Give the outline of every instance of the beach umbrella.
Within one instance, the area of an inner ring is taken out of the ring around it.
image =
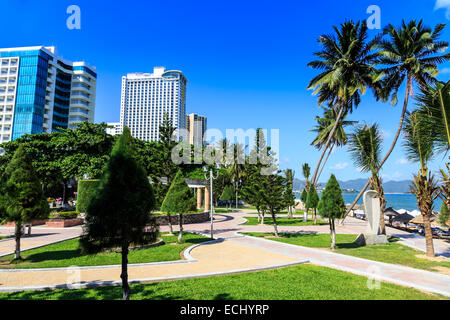
[[[399,215],[401,215],[391,207],[387,208],[384,212],[384,216],[385,215],[389,217],[389,224],[393,225],[392,224],[392,220],[394,216],[395,217]]]
[[[419,225],[423,225],[424,224],[423,217],[423,216],[424,215],[420,214],[410,221],[410,223]],[[432,222],[436,220],[437,218],[437,216],[433,214],[430,217],[430,222]]]
[[[399,215],[393,218],[392,222],[397,222],[402,223],[406,226],[413,218],[414,220],[414,216],[411,215],[407,213],[402,213],[404,214],[399,214]]]

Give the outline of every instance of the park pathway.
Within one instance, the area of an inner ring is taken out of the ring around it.
[[[450,276],[401,266],[378,262],[334,253],[324,250],[302,247],[264,239],[244,236],[240,233],[247,232],[273,232],[273,227],[269,225],[261,226],[245,226],[245,216],[253,216],[248,211],[229,214],[216,214],[214,221],[214,237],[219,240],[194,246],[185,252],[185,260],[173,262],[129,265],[130,282],[145,282],[207,276],[280,267],[308,262],[368,277],[368,283],[374,279],[450,296]],[[93,267],[23,270],[0,270],[0,291],[5,291],[44,288],[66,287],[69,283],[78,282],[85,286],[120,283],[120,266]],[[337,226],[337,233],[358,234],[365,231],[365,222],[349,217],[344,226]],[[279,226],[279,232],[329,233],[328,225],[321,226]],[[210,222],[185,225],[185,231],[198,233],[209,236],[210,231]],[[401,237],[412,246],[420,250],[422,244],[419,238],[408,238],[408,233],[388,228],[388,233]],[[435,242],[437,254],[445,255],[449,248],[448,244]],[[167,231],[167,226],[162,226],[161,231]],[[178,226],[174,226],[175,232]]]

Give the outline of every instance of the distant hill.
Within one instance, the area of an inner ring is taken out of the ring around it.
[[[383,182],[384,193],[410,193],[410,187],[413,181],[407,180],[401,181],[389,181]],[[367,181],[367,179],[361,179],[357,179],[345,181],[338,181],[342,189],[352,189],[360,191],[363,188]],[[305,181],[298,179],[294,179],[294,190],[302,191],[305,186]],[[320,185],[324,187],[327,182],[321,182]]]

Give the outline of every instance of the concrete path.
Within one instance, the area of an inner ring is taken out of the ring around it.
[[[261,226],[244,226],[246,212],[228,214],[216,214],[214,222],[214,237],[222,240],[193,246],[185,254],[186,260],[173,262],[130,265],[130,282],[140,282],[187,278],[265,269],[307,262],[353,273],[375,279],[416,288],[422,290],[450,296],[450,276],[338,254],[323,250],[291,245],[259,238],[241,236],[241,232],[273,232],[273,227],[269,225]],[[63,268],[24,270],[0,270],[0,291],[23,290],[40,288],[65,287],[72,282],[80,282],[82,286],[105,284],[120,283],[120,266],[103,266],[99,267]],[[358,234],[365,231],[365,221],[349,218],[344,226],[337,225],[337,233]],[[279,232],[329,233],[329,226],[279,226]],[[210,235],[210,222],[184,225],[186,231]],[[418,248],[422,247],[419,239],[408,239],[408,233],[394,229],[388,228],[388,233],[399,235]],[[437,252],[442,253],[449,248],[447,244],[437,245]],[[162,226],[161,231],[167,231],[168,227]],[[62,237],[62,231],[58,237]],[[174,226],[175,231],[179,228]]]
[[[26,235],[21,238],[21,250],[25,250],[39,247],[45,245],[62,241],[80,236],[82,232],[82,228],[80,226],[68,228],[48,228],[44,226],[34,226],[30,236]],[[15,250],[15,239],[13,238],[0,240],[0,257],[13,253]],[[0,227],[0,236],[9,236],[14,234],[14,227]]]

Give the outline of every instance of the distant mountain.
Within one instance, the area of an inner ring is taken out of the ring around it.
[[[389,181],[383,182],[384,193],[410,193],[410,187],[413,181],[407,180],[401,181]],[[357,179],[345,181],[338,181],[342,189],[353,189],[359,191],[363,188],[367,181],[367,179],[361,179]],[[305,186],[305,181],[298,179],[294,179],[294,190],[302,191]],[[322,182],[319,184],[323,187],[325,186],[326,182]]]

